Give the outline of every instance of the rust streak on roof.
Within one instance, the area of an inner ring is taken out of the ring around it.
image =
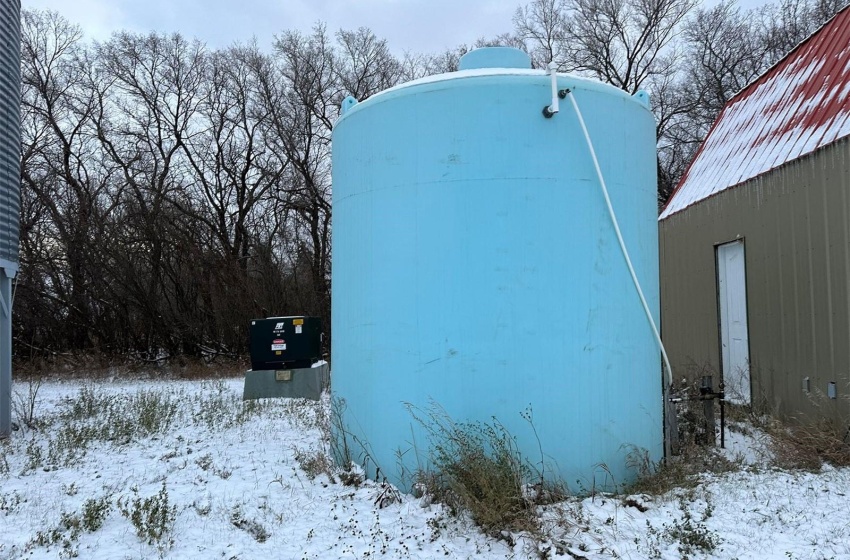
[[[722,191],[740,184],[836,141],[850,134],[850,6],[843,9],[815,33],[801,43],[780,61],[730,99],[719,115],[679,183],[659,219],[663,219]]]

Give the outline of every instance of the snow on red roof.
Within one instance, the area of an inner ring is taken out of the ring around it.
[[[723,190],[733,187],[850,134],[850,8],[845,8],[819,30],[800,44],[784,58],[731,99],[721,112],[659,218],[663,219]]]

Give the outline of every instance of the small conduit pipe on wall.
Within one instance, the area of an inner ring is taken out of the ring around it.
[[[574,109],[588,147],[607,207],[608,213],[612,222],[621,251],[624,257],[633,282],[663,358],[663,362],[667,373],[666,381],[663,385],[664,412],[669,414],[668,405],[668,394],[673,381],[672,370],[668,357],[657,327],[636,274],[622,235],[616,215],[614,211],[594,147],[581,112],[574,96],[569,89],[558,90],[552,105],[544,107],[543,114],[549,119],[559,110],[557,98],[565,99],[568,95]],[[670,437],[665,437],[665,455],[669,457],[671,453],[671,444]],[[551,63],[549,69],[555,89],[556,74]]]

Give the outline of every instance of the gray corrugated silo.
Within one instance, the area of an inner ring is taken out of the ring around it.
[[[12,281],[18,269],[19,220],[20,200],[20,0],[4,0],[0,5],[0,438],[7,437],[11,431],[11,363]]]

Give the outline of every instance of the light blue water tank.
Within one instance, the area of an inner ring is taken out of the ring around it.
[[[632,477],[625,463],[630,449],[645,449],[655,461],[663,454],[660,354],[617,241],[578,117],[567,99],[560,102],[560,113],[545,119],[541,110],[552,101],[550,76],[543,70],[531,70],[528,56],[514,48],[487,48],[465,55],[460,71],[413,81],[378,94],[361,103],[347,99],[333,133],[333,206],[332,391],[345,402],[344,423],[368,448],[369,460],[356,443],[353,455],[407,488],[403,469],[414,469],[427,451],[428,439],[404,406],[407,402],[426,410],[433,401],[457,421],[501,421],[517,438],[520,447],[533,462],[539,461],[538,440],[520,413],[531,407],[548,474],[557,474],[575,490],[623,483]],[[586,121],[634,267],[657,322],[659,304],[657,237],[655,124],[644,93],[633,96],[611,86],[568,75],[558,75],[557,87],[570,89]]]

